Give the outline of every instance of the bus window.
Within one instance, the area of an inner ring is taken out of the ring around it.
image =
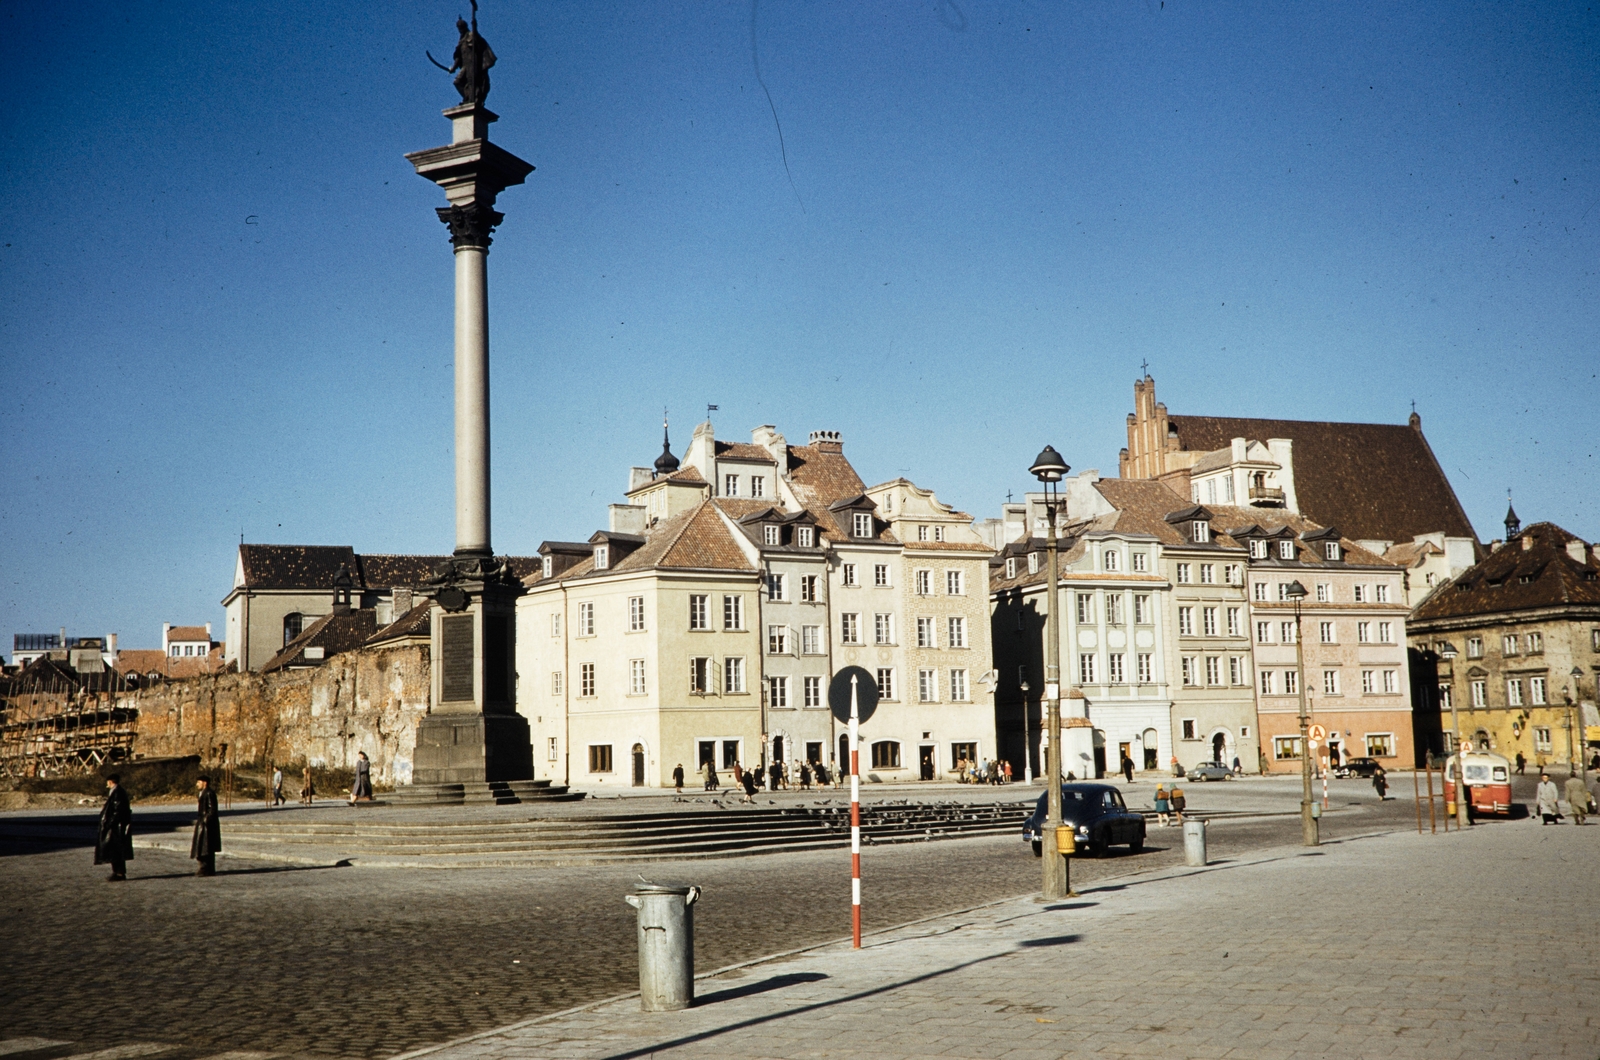
[[[1506,767],[1496,765],[1493,769],[1493,779],[1497,782],[1504,782],[1508,780],[1508,771]]]

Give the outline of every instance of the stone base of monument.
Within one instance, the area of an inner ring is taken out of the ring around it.
[[[436,784],[415,784],[397,788],[390,798],[392,805],[409,806],[448,805],[503,805],[536,802],[554,802],[577,801],[586,797],[585,793],[572,791],[565,785],[556,785],[548,780]]]
[[[436,711],[419,719],[414,755],[413,781],[420,785],[461,784],[534,780],[529,724],[524,717],[514,713],[457,713]]]

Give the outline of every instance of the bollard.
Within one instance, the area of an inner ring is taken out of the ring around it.
[[[1183,826],[1183,835],[1186,864],[1190,866],[1205,866],[1207,862],[1206,839],[1206,822],[1202,820],[1187,820]]]
[[[671,1011],[684,1009],[692,1005],[694,994],[693,922],[692,906],[700,894],[700,887],[642,882],[624,900],[637,910],[641,1007],[644,1011]]]

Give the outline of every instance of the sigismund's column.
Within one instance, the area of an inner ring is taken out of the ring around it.
[[[455,260],[455,406],[456,545],[452,557],[435,569],[431,633],[432,709],[419,723],[414,763],[413,785],[447,785],[434,795],[445,800],[492,801],[507,794],[503,782],[533,780],[528,724],[515,710],[515,601],[523,589],[504,559],[493,556],[490,537],[489,364],[487,290],[487,258],[493,229],[505,219],[494,207],[499,192],[522,182],[535,167],[488,141],[488,126],[498,118],[483,105],[489,88],[487,72],[496,58],[477,31],[475,15],[471,26],[458,20],[460,37],[451,71],[463,102],[442,112],[453,124],[450,144],[405,155],[419,174],[443,187],[449,204],[436,212],[448,227]]]

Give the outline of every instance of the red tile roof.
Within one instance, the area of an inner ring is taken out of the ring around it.
[[[210,642],[210,632],[203,626],[172,626],[167,633],[167,639],[169,643],[173,641],[192,642],[199,641]]]
[[[1582,541],[1553,523],[1540,523],[1524,528],[1518,536],[1430,594],[1413,612],[1412,622],[1578,605],[1584,614],[1600,614],[1600,564],[1592,549],[1585,549],[1582,563],[1567,551],[1568,543]]]

